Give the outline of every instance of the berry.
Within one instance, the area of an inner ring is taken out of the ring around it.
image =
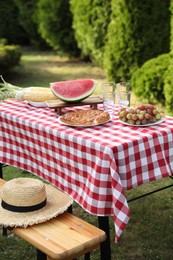
[[[131,108],[121,107],[118,113],[119,119],[124,122],[126,122],[132,125],[144,125],[157,122],[159,120],[165,116],[164,112],[163,110],[159,110],[154,106],[151,104],[145,104],[147,105],[143,105],[136,107],[138,108]]]

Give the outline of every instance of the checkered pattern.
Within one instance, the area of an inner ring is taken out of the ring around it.
[[[144,183],[166,177],[172,174],[173,168],[173,117],[166,117],[164,122],[158,125],[147,127],[142,127],[128,126],[121,124],[118,119],[116,111],[112,121],[102,125],[88,128],[71,127],[63,125],[58,122],[58,117],[55,111],[48,108],[36,108],[31,106],[26,102],[20,102],[12,100],[4,101],[0,106],[0,161],[4,163],[24,169],[35,174],[48,181],[68,194],[76,201],[87,211],[94,215],[101,216],[105,216],[114,215],[116,242],[129,220],[130,212],[124,192],[125,189],[131,189]],[[69,111],[75,108],[69,108]]]

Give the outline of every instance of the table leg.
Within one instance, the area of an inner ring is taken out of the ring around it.
[[[105,231],[107,237],[105,241],[101,243],[100,249],[101,253],[101,260],[111,260],[111,255],[110,240],[110,236],[109,221],[109,217],[107,216],[108,217],[103,217],[99,216],[98,218],[99,228]]]
[[[46,254],[37,249],[36,248],[37,256],[37,260],[46,260],[47,258]]]

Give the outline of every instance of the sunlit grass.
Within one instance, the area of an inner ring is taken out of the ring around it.
[[[89,62],[85,62],[77,59],[70,59],[66,57],[61,57],[54,53],[48,53],[28,52],[24,52],[19,66],[17,66],[13,71],[3,76],[6,80],[10,81],[10,83],[24,87],[32,86],[49,87],[51,82],[71,80],[76,79],[87,78],[91,78],[96,80],[100,83],[107,80],[104,71],[100,68],[93,65]],[[99,86],[96,90],[97,95],[99,91]]]

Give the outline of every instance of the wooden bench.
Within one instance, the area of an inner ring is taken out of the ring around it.
[[[88,253],[99,247],[101,242],[105,240],[106,236],[104,231],[69,213],[66,212],[53,219],[43,223],[27,227],[27,228],[16,227],[11,230],[14,234],[25,240],[34,246],[37,250],[37,258],[42,260],[47,258],[47,260],[56,259],[61,259],[65,260],[74,258],[85,254],[85,259],[91,259]],[[0,178],[0,184],[1,186],[6,182]]]

